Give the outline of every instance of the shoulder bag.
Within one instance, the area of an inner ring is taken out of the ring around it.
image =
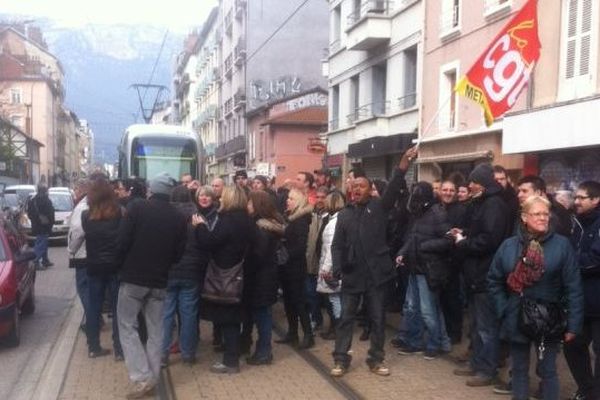
[[[243,272],[244,258],[233,266],[227,269],[219,268],[212,256],[209,261],[204,281],[202,293],[202,298],[216,304],[234,305],[240,303],[242,299],[243,289]]]

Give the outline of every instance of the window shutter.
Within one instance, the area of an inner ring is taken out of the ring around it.
[[[591,45],[592,23],[592,0],[582,0],[581,28],[580,33],[581,36],[580,45],[579,75],[588,75],[590,72],[590,57]]]
[[[569,79],[573,78],[575,74],[576,53],[577,43],[577,12],[578,0],[569,0],[568,13],[567,41],[566,68],[566,78]]]

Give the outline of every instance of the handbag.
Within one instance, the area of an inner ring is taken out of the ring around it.
[[[560,303],[528,298],[521,294],[518,324],[519,330],[527,337],[538,344],[539,359],[542,360],[545,348],[545,343],[549,342],[554,343],[560,342],[567,327],[566,312]]]
[[[218,304],[232,305],[241,303],[243,290],[243,272],[244,258],[239,262],[233,266],[227,269],[220,269],[212,257],[209,261],[203,286],[202,298],[211,302]]]

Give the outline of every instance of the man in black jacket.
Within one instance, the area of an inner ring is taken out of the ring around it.
[[[387,284],[396,277],[386,240],[386,230],[388,214],[401,194],[406,193],[406,183],[404,177],[409,165],[409,161],[416,156],[416,149],[412,148],[406,151],[386,191],[381,199],[371,198],[371,183],[365,176],[354,179],[352,186],[353,203],[339,213],[331,249],[334,276],[341,276],[342,284],[342,314],[337,327],[335,347],[333,354],[335,365],[330,374],[336,377],[342,376],[347,370],[351,361],[350,350],[353,332],[353,327],[360,300],[364,295],[367,306],[367,314],[371,323],[370,348],[368,353],[367,364],[372,372],[386,377],[390,373],[384,362],[385,323],[384,302]]]
[[[500,244],[509,236],[512,222],[507,204],[501,197],[502,187],[495,181],[492,167],[488,164],[480,164],[469,175],[469,185],[472,195],[472,200],[467,209],[465,226],[464,230],[457,228],[452,229],[458,253],[463,259],[463,271],[471,318],[471,336],[472,350],[469,367],[455,370],[456,375],[473,377],[467,381],[467,386],[486,386],[492,384],[497,374],[499,351],[499,339],[498,334],[499,322],[487,290],[487,275],[493,257]]]
[[[48,194],[48,188],[42,184],[37,185],[37,193],[30,201],[27,208],[27,213],[31,222],[32,234],[36,236],[34,247],[34,251],[36,255],[35,263],[37,269],[45,269],[53,265],[48,258],[48,240],[54,224],[55,212],[54,208]]]
[[[167,174],[160,174],[150,182],[150,200],[139,200],[130,204],[119,232],[120,251],[123,261],[119,274],[121,284],[118,301],[118,314],[120,338],[130,379],[135,387],[126,397],[131,398],[139,398],[153,391],[159,379],[161,352],[163,311],[169,268],[181,258],[186,242],[186,220],[169,202],[170,193],[177,183]],[[145,316],[148,339],[145,349],[142,344],[137,331],[137,317],[141,310]]]
[[[584,300],[585,306],[584,313],[584,328],[582,334],[565,346],[565,356],[572,374],[578,386],[578,391],[574,398],[578,400],[600,399],[600,298],[598,294],[600,290],[600,183],[595,181],[587,181],[580,184],[574,197],[574,206],[576,217],[571,241],[576,250],[584,288]],[[592,366],[589,350],[590,342],[596,356],[594,368]]]

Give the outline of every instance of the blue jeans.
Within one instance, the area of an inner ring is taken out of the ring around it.
[[[469,309],[471,321],[471,336],[472,352],[470,362],[470,366],[478,375],[493,379],[497,373],[499,353],[499,338],[498,333],[500,326],[495,310],[493,306],[491,296],[486,292],[482,293],[473,293],[469,295]]]
[[[331,305],[331,309],[333,316],[336,320],[339,320],[341,316],[342,307],[341,300],[341,293],[337,292],[339,293],[332,293],[328,294],[328,299]]]
[[[271,306],[265,306],[261,307],[256,307],[252,309],[253,318],[257,328],[258,335],[255,353],[257,357],[269,357],[272,353],[271,343],[272,335],[272,311]]]
[[[312,322],[316,325],[322,325],[323,321],[323,318],[321,313],[318,294],[316,290],[317,286],[317,275],[308,274],[306,278],[305,284],[306,290],[306,300],[308,309]]]
[[[530,354],[530,347],[531,343],[526,344],[516,343],[511,343],[511,347],[510,351],[512,362],[512,391],[513,399],[518,400],[525,400],[529,398],[529,376]],[[543,359],[537,361],[537,366],[536,371],[542,381],[541,385],[542,389],[543,400],[559,400],[559,381],[556,366],[556,359],[558,351],[558,344],[546,344]]]
[[[198,341],[198,318],[199,296],[199,287],[197,282],[192,280],[176,279],[168,281],[163,320],[164,324],[162,347],[162,355],[168,354],[172,339],[172,333],[174,326],[174,320],[176,313],[179,317],[179,345],[183,359],[191,359],[195,358]]]
[[[431,291],[428,286],[425,275],[410,274],[408,281],[404,310],[405,310],[404,317],[407,319],[405,327],[406,330],[404,340],[408,346],[418,349],[422,348],[426,333],[427,339],[425,343],[425,349],[429,351],[450,351],[451,347],[450,340],[446,332],[445,322],[441,308],[439,298],[439,293]]]
[[[82,304],[84,312],[84,318],[87,319],[88,310],[89,306],[89,290],[88,283],[87,268],[76,268],[75,272],[76,284],[76,290]]]
[[[120,342],[117,315],[117,307],[119,284],[116,274],[102,276],[88,275],[88,284],[89,294],[88,313],[86,321],[86,332],[88,347],[89,351],[97,351],[101,348],[100,343],[100,320],[102,308],[106,291],[108,288],[112,312],[112,331],[113,346],[115,354],[118,355],[123,354]]]
[[[36,256],[35,262],[49,262],[48,255],[48,246],[49,234],[37,234],[34,245],[34,252]]]

